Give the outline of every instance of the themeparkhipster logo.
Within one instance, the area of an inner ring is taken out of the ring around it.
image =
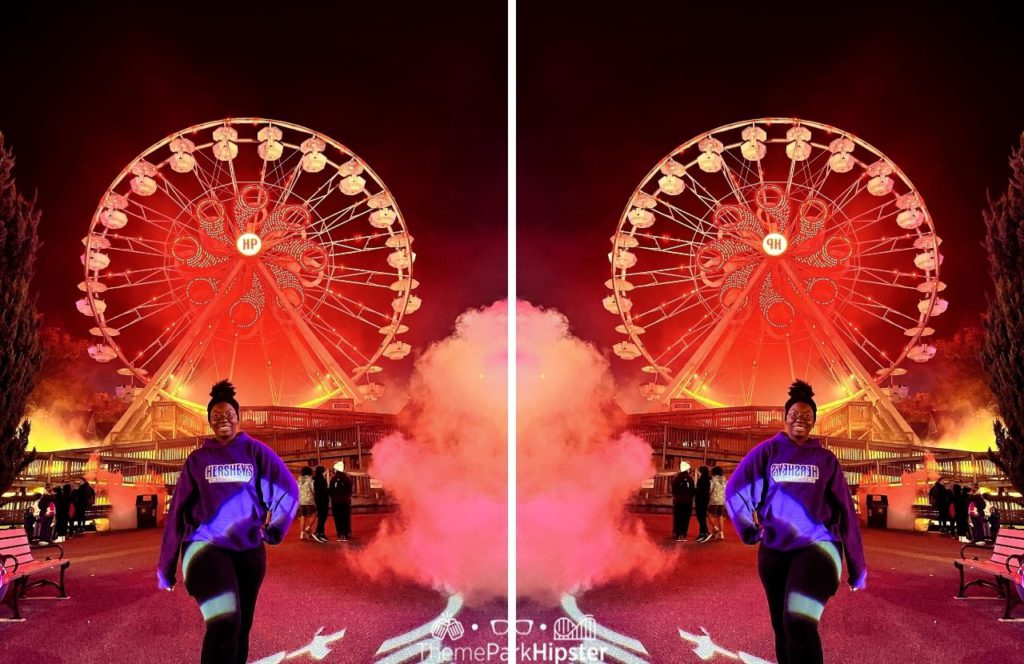
[[[506,641],[510,628],[519,636],[546,633],[550,626],[527,619],[519,619],[512,623],[506,619],[493,619],[488,625],[466,624],[456,618],[463,606],[462,594],[454,593],[448,597],[445,609],[437,618],[382,642],[376,652],[375,664],[405,664],[410,661],[445,662],[519,662],[554,664],[598,663],[643,664],[648,663],[648,653],[642,642],[597,623],[593,616],[580,610],[575,595],[563,592],[560,604],[566,616],[556,620],[552,627],[551,641],[540,640],[528,643],[523,638],[514,652],[509,652]],[[485,632],[489,626],[491,639],[483,644],[461,641],[470,632]]]
[[[593,642],[596,623],[593,616],[587,615],[584,620],[578,623],[563,617],[555,621],[553,638],[555,642],[519,643],[514,661],[560,664],[573,663],[604,662],[608,650],[606,646]],[[459,662],[510,662],[508,650],[503,641],[492,641],[479,645],[457,645],[466,633],[466,629],[455,616],[443,615],[433,622],[430,633],[436,639],[450,642],[438,648],[436,643],[420,642],[420,661],[434,661],[434,657],[440,656],[440,661]],[[512,626],[508,620],[496,619],[490,621],[490,629],[495,637],[505,637]],[[514,628],[519,636],[525,636],[533,632],[534,620],[520,619],[515,622]],[[480,625],[471,624],[470,631],[480,630]],[[540,631],[546,631],[548,625],[540,624]],[[564,642],[570,641],[577,642],[573,645]]]

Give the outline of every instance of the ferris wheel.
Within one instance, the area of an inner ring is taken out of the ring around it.
[[[685,398],[714,407],[776,403],[794,377],[808,378],[830,406],[854,399],[887,400],[895,378],[906,373],[905,361],[925,362],[935,355],[930,319],[944,312],[949,304],[938,295],[946,287],[939,279],[941,242],[923,198],[900,168],[878,150],[852,134],[824,124],[796,119],[766,118],[727,125],[695,137],[658,162],[637,187],[619,221],[609,257],[613,268],[604,307],[622,320],[616,329],[624,338],[613,346],[615,354],[626,360],[644,359],[643,371],[653,378],[640,388],[647,400],[666,402]]]
[[[233,118],[192,126],[164,138],[127,164],[104,193],[84,239],[82,296],[76,309],[95,320],[89,354],[98,362],[120,361],[119,372],[141,385],[139,400],[167,399],[193,405],[205,402],[210,383],[227,376],[244,389],[247,402],[312,407],[331,399],[347,399],[357,404],[380,397],[384,387],[373,379],[382,369],[380,359],[401,360],[412,348],[400,338],[408,329],[403,319],[422,305],[414,293],[412,237],[390,191],[362,159],[328,136],[293,124],[257,118]]]

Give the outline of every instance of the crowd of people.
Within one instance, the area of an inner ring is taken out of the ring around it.
[[[298,479],[299,497],[300,540],[308,540],[324,543],[328,542],[325,530],[329,512],[333,515],[337,542],[347,541],[351,536],[351,503],[353,488],[353,481],[350,475],[344,472],[344,461],[334,464],[332,477],[328,483],[325,467],[311,461],[302,470]]]
[[[724,540],[723,519],[725,512],[725,489],[726,483],[723,470],[712,460],[710,466],[704,464],[698,468],[698,476],[695,482],[692,475],[690,463],[680,462],[680,472],[673,477],[671,484],[673,499],[673,537],[678,541],[684,542],[688,540],[690,521],[695,508],[699,531],[696,542],[705,543],[713,539]]]
[[[64,542],[68,537],[84,532],[87,510],[95,504],[96,492],[87,480],[83,478],[77,487],[66,484],[55,488],[48,484],[39,500],[26,508],[24,516],[24,528],[30,541]]]
[[[941,476],[929,490],[929,504],[937,510],[940,531],[952,537],[957,537],[962,542],[994,541],[1000,528],[1000,512],[994,505],[986,512],[988,505],[977,484],[971,486],[967,485],[953,484],[951,488],[945,487],[944,480]]]

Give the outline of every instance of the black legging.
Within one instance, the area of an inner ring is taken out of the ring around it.
[[[248,658],[249,639],[258,593],[266,570],[266,554],[264,546],[242,552],[230,551],[202,544],[191,544],[203,547],[192,556],[185,572],[184,583],[188,592],[197,602],[203,612],[206,628],[201,657],[201,664],[245,664]]]
[[[696,505],[696,516],[699,527],[699,536],[703,537],[708,534],[707,520],[708,506],[709,505],[698,502]]]
[[[687,536],[692,510],[692,501],[674,501],[673,508],[673,533],[674,537],[683,537]]]
[[[758,572],[767,597],[775,639],[777,664],[816,664],[824,661],[818,625],[825,604],[838,590],[841,571],[841,563],[837,546],[829,543],[820,544],[789,552],[777,551],[760,545],[758,553]]]
[[[317,521],[315,533],[325,538],[325,527],[328,516],[328,502],[316,503]]]
[[[347,538],[351,536],[351,502],[334,502],[332,505],[333,516],[337,537],[343,537]]]

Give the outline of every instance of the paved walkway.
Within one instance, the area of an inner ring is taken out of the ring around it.
[[[1011,664],[1024,661],[1024,624],[998,623],[1001,601],[954,601],[958,578],[950,561],[960,549],[956,542],[933,535],[868,530],[865,537],[870,573],[868,590],[853,594],[844,586],[826,608],[821,628],[827,662],[868,664],[900,662]],[[0,662],[99,664],[197,662],[203,627],[196,606],[181,586],[172,593],[156,590],[153,570],[160,532],[151,530],[89,535],[67,542],[66,555],[74,560],[67,576],[71,600],[24,602],[25,623],[0,624]],[[642,644],[642,651],[623,649],[643,662],[702,662],[678,630],[700,636],[705,628],[714,644],[731,653],[743,652],[774,661],[767,611],[754,566],[756,548],[743,546],[734,536],[724,542],[675,544],[668,541],[670,518],[666,516],[644,517],[650,531],[668,547],[682,547],[684,554],[671,574],[650,582],[627,581],[588,591],[578,598],[579,611],[592,615],[598,624]],[[345,630],[344,637],[331,643],[323,662],[367,664],[377,661],[377,648],[386,640],[433,621],[446,607],[445,597],[433,590],[395,581],[370,582],[353,574],[337,551],[347,545],[300,542],[294,527],[283,545],[268,548],[269,572],[259,599],[249,661],[273,662],[278,653],[293,652],[309,642],[320,627],[324,636]],[[502,641],[491,632],[491,619],[502,617],[503,602],[488,607],[462,610],[457,616],[467,635],[453,644],[464,648],[458,661],[501,661],[497,658],[470,660],[469,650]],[[519,618],[534,620],[534,631],[522,640],[530,646],[558,645],[551,640],[552,628],[565,610],[522,601]],[[368,539],[379,525],[379,516],[356,516],[354,522],[357,537]],[[735,662],[720,653],[708,662]],[[307,654],[286,662],[314,662]]]

